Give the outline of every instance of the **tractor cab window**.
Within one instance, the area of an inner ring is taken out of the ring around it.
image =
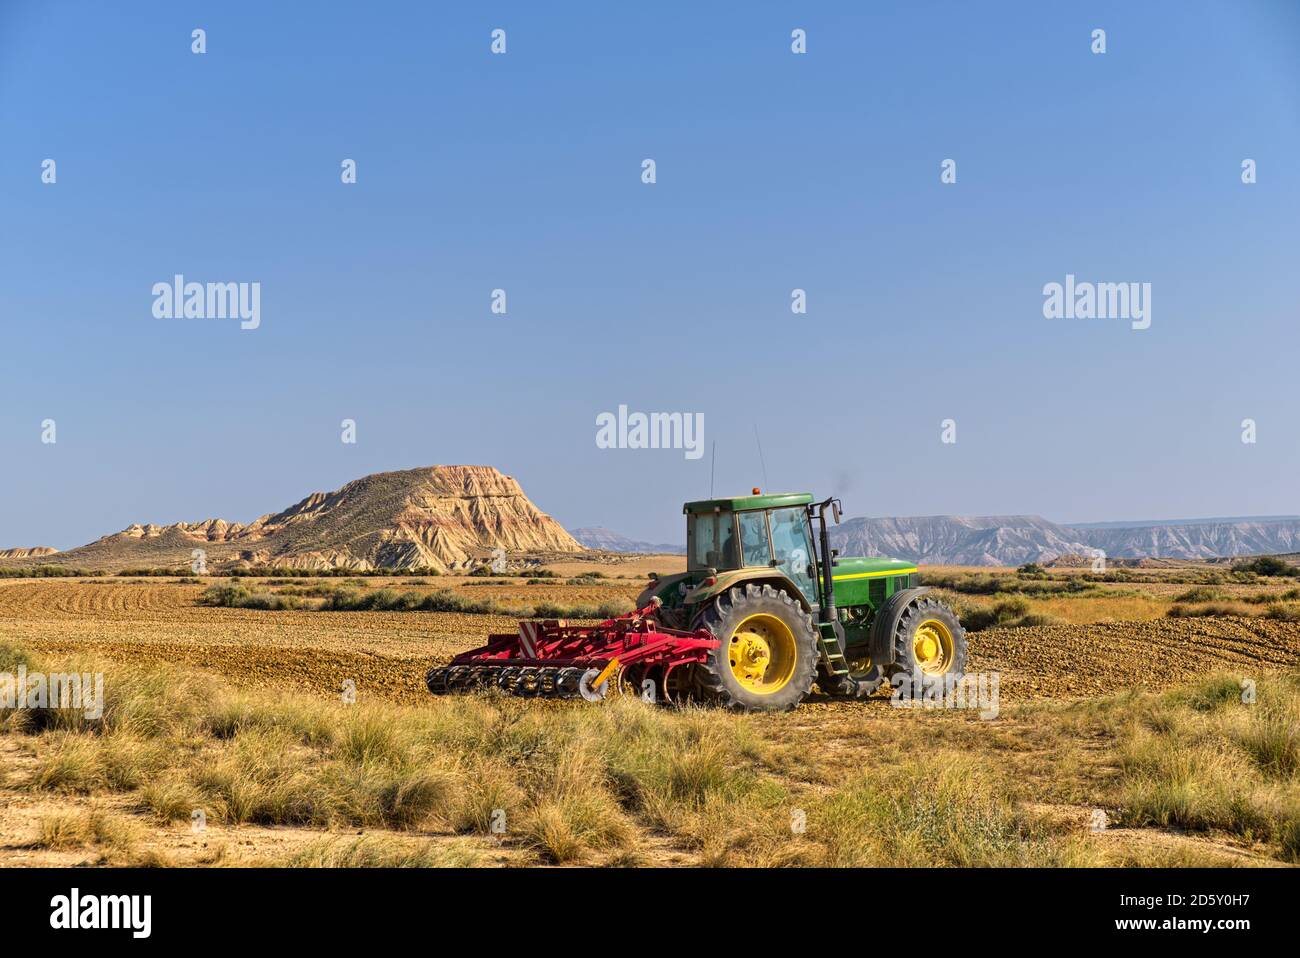
[[[772,556],[768,538],[767,513],[763,511],[747,511],[738,513],[743,564],[747,567],[759,566],[770,567]]]
[[[771,538],[774,558],[779,566],[799,587],[811,604],[816,605],[818,600],[811,529],[806,509],[800,507],[773,509],[770,513]]]
[[[694,571],[712,567],[721,571],[739,568],[734,530],[734,514],[730,512],[691,514],[688,525],[689,570]]]

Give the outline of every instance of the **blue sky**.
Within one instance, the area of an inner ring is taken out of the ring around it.
[[[678,450],[597,449],[595,416],[618,408],[703,413],[719,494],[765,484],[753,432],[760,431],[769,487],[841,494],[850,515],[1038,513],[1058,521],[1296,513],[1300,450],[1295,364],[1300,325],[1300,5],[1293,3],[452,4],[36,3],[0,4],[0,376],[0,546],[77,545],[135,522],[252,518],[369,472],[437,463],[486,463],[516,476],[536,503],[568,526],[603,525],[656,542],[681,539],[680,502],[708,494],[710,457],[690,461]],[[178,274],[200,281],[261,283],[261,327],[153,318],[151,286]],[[1085,281],[1152,283],[1152,324],[1044,319],[1042,286],[1070,273]],[[790,313],[791,289],[807,289],[808,314]],[[807,30],[808,53],[790,53],[791,29]],[[507,315],[489,312],[492,289],[507,290]],[[342,159],[358,161],[358,183],[340,183]],[[489,52],[492,29],[506,29],[507,54]],[[1091,30],[1106,29],[1107,53],[1090,53]],[[1258,183],[1241,184],[1242,159],[1257,161]],[[641,183],[642,159],[657,161],[657,184]],[[1257,420],[1257,443],[1241,443],[1242,419]],[[340,442],[342,419],[357,421],[357,443]],[[191,53],[193,28],[207,30],[207,53]],[[945,158],[957,160],[957,183],[939,182]],[[57,183],[41,183],[43,159],[57,160]],[[957,443],[939,441],[946,418],[957,420]],[[44,419],[57,422],[57,443],[40,442]]]

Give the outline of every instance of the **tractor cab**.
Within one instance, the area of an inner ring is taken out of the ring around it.
[[[694,585],[710,577],[744,570],[752,576],[755,571],[786,579],[795,586],[809,609],[819,605],[817,559],[809,513],[812,496],[807,494],[761,494],[757,489],[749,496],[686,503],[688,576]]]

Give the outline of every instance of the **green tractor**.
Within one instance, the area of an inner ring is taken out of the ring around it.
[[[792,709],[808,695],[815,682],[825,694],[845,698],[866,698],[887,680],[896,685],[905,679],[916,689],[932,681],[956,681],[963,673],[967,657],[966,635],[955,612],[918,585],[917,567],[897,559],[842,557],[829,546],[828,513],[838,524],[841,513],[838,499],[815,502],[810,494],[763,494],[755,488],[752,495],[686,503],[688,566],[684,574],[653,578],[636,603],[641,608],[658,599],[661,622],[675,629],[707,629],[720,643],[703,661],[672,670],[671,687],[663,691],[674,699],[692,698],[748,711]]]

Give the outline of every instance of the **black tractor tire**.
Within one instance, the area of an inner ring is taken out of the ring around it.
[[[903,678],[911,682],[914,688],[923,681],[941,679],[956,683],[964,674],[968,656],[967,637],[956,613],[943,602],[926,594],[912,600],[897,623],[892,638],[894,661],[884,668],[885,676],[896,687]],[[940,650],[943,660],[927,669],[917,655],[917,631],[925,624],[935,624],[939,627],[935,632],[946,637],[949,647]]]
[[[862,700],[868,698],[884,684],[886,678],[880,666],[874,664],[864,671],[852,671],[843,675],[833,675],[826,671],[824,666],[819,666],[819,674],[817,684],[824,694],[837,698]],[[852,659],[851,652],[848,657]]]
[[[698,668],[698,681],[706,700],[721,706],[741,711],[786,711],[794,708],[811,692],[820,655],[816,629],[811,616],[789,593],[766,585],[748,584],[730,589],[716,597],[696,619],[693,627],[708,629],[721,643]],[[745,687],[735,675],[730,660],[732,639],[739,625],[754,615],[767,615],[779,620],[790,630],[794,646],[793,668],[788,681],[770,693],[761,693]]]

